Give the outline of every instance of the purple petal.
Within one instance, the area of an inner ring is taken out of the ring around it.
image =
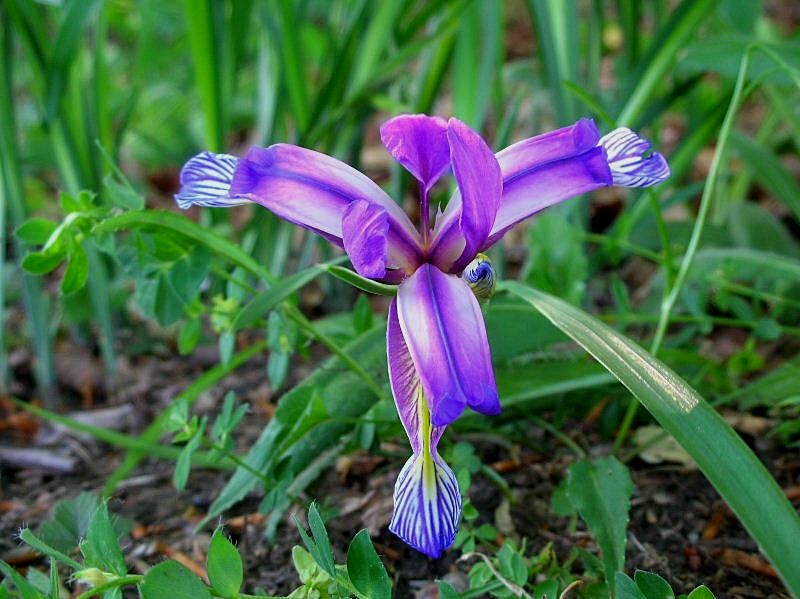
[[[394,493],[394,511],[389,527],[391,531],[417,550],[433,558],[439,558],[443,551],[452,545],[456,536],[461,513],[461,498],[456,478],[453,472],[435,452],[416,453],[405,463],[396,483]]]
[[[381,279],[386,275],[387,257],[387,235],[389,227],[388,214],[381,206],[362,200],[355,200],[346,207],[342,221],[343,239],[344,247],[355,269],[361,276],[376,279]]]
[[[458,417],[466,405],[484,414],[498,414],[500,408],[484,323],[477,300],[465,281],[455,275],[447,275],[431,264],[424,264],[399,286],[397,300],[397,310],[402,333],[420,378],[435,426],[447,425]]]
[[[421,260],[419,235],[402,209],[369,178],[339,160],[314,151],[287,144],[277,144],[266,148],[253,147],[240,161],[231,186],[232,194],[245,197],[260,204],[282,218],[321,235],[339,246],[343,246],[343,219],[347,206],[356,199],[379,206],[386,212],[388,223],[387,241],[389,253],[398,260],[397,266],[411,273]]]
[[[521,141],[499,152],[497,156],[503,175],[503,197],[486,247],[494,243],[507,231],[517,223],[548,207],[578,195],[612,184],[612,176],[604,156],[596,146],[599,135],[593,122],[588,119],[583,119],[571,126]]]
[[[387,327],[387,353],[390,383],[400,419],[408,436],[412,448],[415,453],[419,453],[423,448],[421,428],[424,423],[420,417],[420,412],[428,414],[427,403],[423,404],[424,398],[421,383],[401,330],[397,312],[397,301],[394,297],[390,305]],[[432,427],[430,434],[430,443],[434,451],[445,429],[442,425],[441,427]]]
[[[390,154],[408,170],[424,186],[425,192],[429,191],[450,165],[450,154],[447,136],[447,121],[440,117],[433,117],[421,114],[397,116],[385,122],[380,128],[381,139]]]
[[[657,152],[646,153],[651,149],[651,142],[639,136],[627,128],[618,128],[601,138],[597,144],[606,150],[608,165],[611,171],[614,184],[627,187],[648,187],[662,182],[670,176],[671,171],[663,155]]]
[[[448,206],[451,217],[446,231],[439,231],[431,246],[431,260],[447,272],[460,272],[486,243],[500,205],[503,186],[500,168],[497,159],[481,137],[461,121],[454,118],[449,120],[448,135],[453,169],[459,191]]]
[[[193,205],[213,207],[228,207],[248,203],[249,199],[230,197],[230,187],[239,158],[226,154],[217,154],[205,151],[193,157],[183,166],[180,175],[181,190],[174,196],[176,201],[181,209],[187,209]]]

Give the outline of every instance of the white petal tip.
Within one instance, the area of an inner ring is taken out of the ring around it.
[[[671,171],[663,155],[651,150],[651,145],[649,141],[639,136],[628,128],[622,127],[615,130],[602,137],[597,144],[605,149],[614,184],[627,187],[646,187],[658,184],[669,178]]]
[[[205,151],[190,159],[181,170],[180,177],[181,189],[174,197],[180,209],[187,209],[194,205],[212,207],[228,207],[248,202],[245,198],[233,198],[228,195],[238,161],[237,157],[226,154],[217,154]]]

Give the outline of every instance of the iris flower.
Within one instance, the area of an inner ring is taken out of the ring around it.
[[[379,131],[386,150],[419,181],[420,225],[418,230],[399,205],[368,177],[333,157],[285,143],[252,148],[242,157],[204,152],[189,160],[181,172],[181,189],[175,198],[182,209],[192,205],[225,206],[256,202],[285,220],[315,232],[346,251],[356,271],[365,278],[400,285],[389,309],[387,333],[388,371],[395,403],[413,452],[400,473],[394,490],[394,511],[389,529],[417,550],[436,558],[454,542],[460,518],[461,498],[454,473],[438,454],[437,445],[446,427],[468,407],[484,415],[496,415],[501,411],[479,299],[492,295],[495,274],[483,253],[516,224],[545,208],[580,194],[611,185],[642,187],[658,184],[671,174],[663,155],[650,150],[650,143],[624,127],[601,137],[592,120],[583,119],[570,126],[527,139],[494,154],[481,137],[461,121],[423,115],[401,115],[384,123]],[[429,196],[434,184],[451,169],[459,189],[431,222]]]

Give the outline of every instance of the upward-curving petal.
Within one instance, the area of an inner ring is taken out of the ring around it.
[[[421,114],[407,114],[395,117],[385,122],[380,128],[381,139],[390,154],[399,162],[423,185],[427,193],[450,166],[450,152],[447,136],[448,124],[443,118]]]
[[[276,144],[267,148],[253,147],[239,161],[230,190],[232,195],[249,199],[260,204],[285,220],[316,232],[340,247],[344,245],[342,223],[346,208],[354,201],[361,200],[376,205],[385,211],[389,225],[387,235],[388,250],[398,263],[388,265],[411,273],[421,260],[419,235],[402,209],[369,178],[337,159],[311,150],[287,144]]]
[[[454,175],[458,184],[458,194],[453,198],[448,206],[449,219],[444,228],[438,226],[430,249],[431,261],[447,272],[460,272],[485,245],[500,206],[503,187],[500,165],[492,151],[478,134],[461,121],[451,117],[448,126],[448,138]]]
[[[401,331],[422,384],[423,390],[430,409],[433,426],[444,426],[456,419],[466,406],[484,414],[499,414],[500,407],[483,318],[477,300],[464,280],[454,275],[447,275],[431,264],[424,264],[399,286],[397,298],[397,312]]]
[[[503,197],[486,247],[494,243],[516,224],[543,209],[578,195],[612,184],[612,176],[604,156],[596,146],[600,134],[591,119],[581,119],[573,125],[521,141],[499,152],[497,156],[503,175]]]

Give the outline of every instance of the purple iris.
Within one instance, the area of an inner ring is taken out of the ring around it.
[[[284,219],[319,234],[345,250],[359,275],[399,286],[388,313],[387,344],[390,383],[400,418],[414,450],[395,483],[395,507],[390,529],[411,546],[435,559],[454,542],[460,518],[461,498],[454,473],[437,453],[437,445],[447,425],[457,419],[466,406],[489,416],[501,411],[479,299],[489,295],[494,284],[494,272],[481,252],[499,240],[514,225],[549,206],[590,191],[615,184],[632,187],[646,187],[664,181],[671,173],[663,155],[650,150],[650,143],[624,127],[601,137],[592,120],[583,119],[570,126],[518,142],[495,155],[477,133],[459,120],[421,115],[401,115],[382,124],[381,138],[389,153],[419,181],[421,224],[418,231],[401,208],[374,181],[340,161],[312,150],[285,144],[251,148],[243,158],[205,152],[190,159],[181,172],[181,191],[175,196],[179,205],[229,206],[249,202],[258,203]],[[430,221],[429,194],[435,183],[451,168],[459,188],[445,208]]]

